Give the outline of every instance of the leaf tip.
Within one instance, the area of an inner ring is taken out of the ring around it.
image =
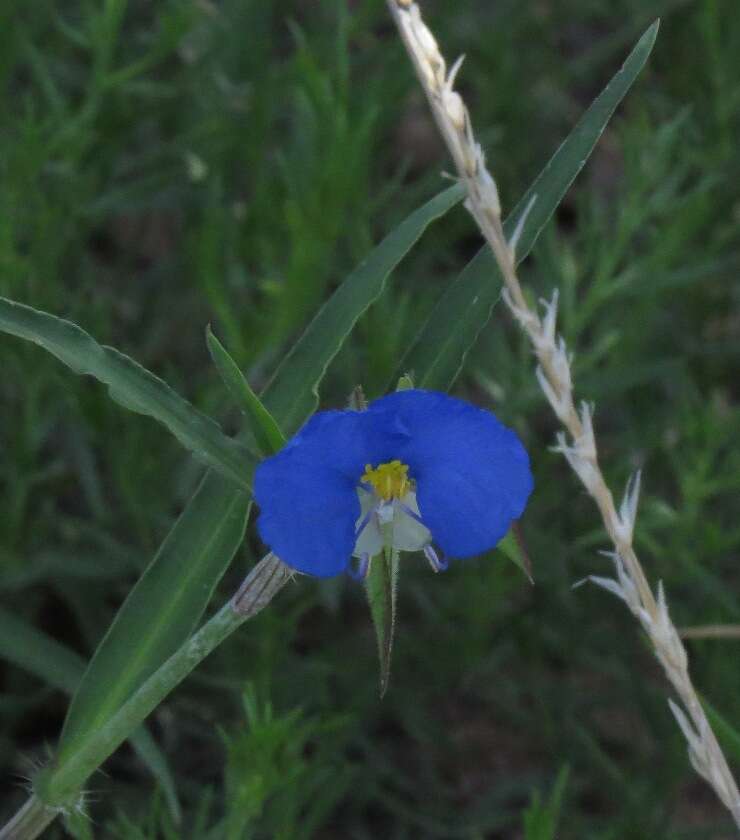
[[[645,31],[641,39],[649,42],[651,51],[657,37],[661,23],[661,18],[656,18],[652,23]]]
[[[379,699],[382,701],[385,697],[388,689],[389,681],[389,674],[381,676],[379,692]]]

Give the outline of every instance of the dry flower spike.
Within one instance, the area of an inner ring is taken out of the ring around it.
[[[435,38],[422,19],[418,4],[409,0],[388,0],[388,5],[429,102],[436,121],[467,192],[466,206],[493,252],[504,280],[503,300],[528,337],[538,362],[536,373],[541,388],[566,431],[559,434],[557,446],[596,503],[614,547],[615,578],[591,577],[592,581],[622,598],[642,625],[665,672],[683,707],[669,699],[670,707],[686,739],[692,765],[718,795],[740,829],[740,793],[689,676],[686,652],[668,611],[662,584],[655,597],[632,545],[640,485],[639,473],[630,482],[618,511],[600,468],[592,423],[593,407],[583,403],[579,414],[574,403],[571,363],[564,340],[556,334],[557,289],[549,303],[544,303],[544,319],[528,305],[517,276],[514,250],[519,236],[507,242],[502,225],[500,204],[496,182],[486,167],[484,153],[475,138],[470,117],[462,97],[453,88],[461,62],[456,62],[449,74]]]

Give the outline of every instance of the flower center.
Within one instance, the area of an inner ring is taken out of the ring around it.
[[[408,476],[408,466],[397,459],[389,462],[380,464],[374,469],[371,464],[366,464],[365,472],[361,478],[361,482],[371,485],[379,498],[386,502],[395,499],[402,499],[412,488],[412,482]]]

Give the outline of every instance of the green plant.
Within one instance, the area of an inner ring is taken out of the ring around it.
[[[224,741],[243,744],[242,760],[229,763],[229,791],[278,766],[292,784],[285,800],[270,786],[248,829],[256,834],[382,831],[403,836],[481,836],[518,830],[531,789],[544,788],[565,760],[571,768],[562,836],[712,837],[726,828],[718,807],[686,778],[684,746],[672,728],[646,647],[625,630],[619,609],[572,582],[590,573],[602,535],[583,497],[564,507],[557,463],[545,450],[554,432],[531,374],[529,352],[494,309],[498,294],[483,256],[455,280],[473,252],[464,214],[454,210],[415,247],[378,296],[364,281],[368,305],[351,332],[339,307],[313,345],[323,366],[302,377],[300,402],[313,411],[315,374],[324,405],[340,406],[358,381],[375,397],[411,368],[427,387],[456,390],[504,415],[536,454],[537,490],[523,527],[536,585],[531,588],[496,554],[432,580],[408,563],[403,569],[392,687],[379,705],[370,626],[358,589],[335,581],[286,587],[277,606],[222,644],[139,730],[85,786],[89,818],[71,812],[63,825],[72,835],[218,837],[235,813],[226,792]],[[206,434],[211,464],[267,450],[239,377],[261,396],[299,329],[376,242],[428,196],[443,164],[399,50],[390,47],[378,3],[324,4],[309,13],[297,3],[289,26],[279,4],[232,0],[217,7],[132,2],[19,8],[0,29],[3,127],[0,131],[0,281],[4,295],[79,324],[142,363],[183,398],[168,416],[196,449]],[[738,623],[732,490],[737,488],[734,307],[737,252],[728,175],[735,170],[733,59],[740,29],[723,4],[569,2],[555,10],[484,4],[429,10],[446,43],[468,54],[463,80],[505,196],[519,194],[652,17],[667,16],[640,93],[606,130],[589,167],[590,177],[569,188],[574,172],[561,172],[560,206],[519,271],[532,290],[561,289],[561,318],[583,394],[598,401],[600,444],[615,482],[645,462],[650,478],[635,543],[670,592],[677,625]],[[2,560],[0,758],[9,772],[35,777],[22,763],[58,737],[67,699],[128,593],[133,592],[104,648],[125,653],[135,606],[151,618],[174,592],[182,601],[180,620],[142,622],[135,647],[152,636],[154,657],[126,666],[106,714],[219,603],[227,602],[260,548],[245,532],[246,497],[203,467],[161,425],[127,414],[87,378],[75,377],[27,343],[3,337],[1,485],[4,489]],[[718,711],[708,715],[730,759],[738,694],[729,641],[691,640],[697,684],[709,687]],[[251,763],[240,696],[246,679],[255,680],[255,730],[274,733],[262,765]],[[215,376],[201,338],[208,321],[236,364],[219,354],[230,389]],[[100,648],[98,690],[120,674]],[[338,736],[321,728],[337,708],[349,712]],[[220,540],[208,549],[207,529],[219,522]],[[90,678],[85,702],[99,703]],[[158,561],[132,591],[154,553]]]

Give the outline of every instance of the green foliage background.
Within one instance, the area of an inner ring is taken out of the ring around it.
[[[533,377],[531,354],[505,312],[497,311],[466,366],[455,392],[492,408],[522,435],[531,453],[538,487],[522,524],[536,573],[534,588],[500,554],[458,565],[436,577],[416,558],[403,561],[391,688],[379,702],[375,640],[361,588],[347,580],[299,582],[221,648],[154,714],[149,728],[166,757],[182,813],[127,746],[91,782],[91,817],[69,819],[67,829],[80,838],[420,837],[548,838],[559,807],[561,838],[712,838],[731,835],[723,809],[689,768],[682,739],[665,705],[665,683],[627,610],[608,594],[572,583],[607,566],[596,552],[605,542],[594,511],[559,456],[548,451],[556,428]],[[233,431],[239,419],[208,355],[202,331],[210,321],[255,388],[262,387],[318,306],[379,238],[440,187],[439,171],[449,166],[382,3],[141,0],[60,3],[5,4],[0,20],[0,293],[73,320],[99,340],[131,355]],[[543,295],[560,286],[563,331],[574,351],[578,393],[594,402],[604,468],[617,488],[638,465],[646,471],[637,542],[650,578],[664,580],[677,624],[740,623],[737,498],[740,482],[738,180],[740,20],[728,2],[562,0],[530,4],[474,1],[424,7],[448,55],[468,54],[461,82],[508,208],[515,202],[654,16],[663,18],[658,44],[644,73],[522,271],[526,285]],[[118,607],[200,480],[202,470],[160,426],[122,410],[93,382],[76,377],[36,347],[1,336],[0,751],[4,812],[23,801],[21,781],[59,735],[71,689]],[[480,246],[471,222],[460,208],[426,234],[333,363],[321,389],[322,406],[340,406],[356,383],[377,395],[445,287]],[[729,756],[739,757],[740,679],[736,641],[691,642],[696,683],[729,725],[722,730]],[[218,593],[225,600],[262,549],[251,532]]]

